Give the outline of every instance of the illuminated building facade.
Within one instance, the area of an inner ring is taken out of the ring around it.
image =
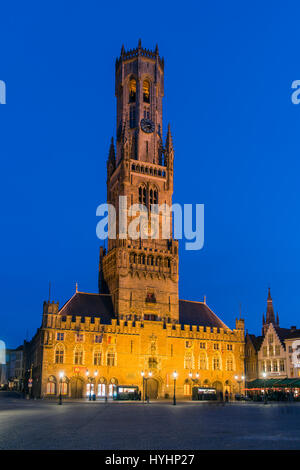
[[[117,215],[116,226],[117,238],[109,239],[107,250],[100,248],[99,279],[99,293],[91,294],[77,291],[60,310],[57,303],[44,302],[42,325],[31,342],[25,344],[27,367],[33,378],[32,394],[39,396],[57,396],[60,390],[67,397],[80,398],[91,392],[98,397],[112,397],[118,385],[143,387],[147,383],[147,394],[151,399],[172,397],[173,392],[173,372],[177,371],[176,392],[178,397],[191,398],[193,386],[214,387],[219,395],[227,390],[233,395],[242,386],[241,379],[244,373],[244,321],[238,318],[234,329],[229,329],[207,305],[205,299],[202,303],[178,299],[178,241],[174,239],[171,230],[169,239],[152,238],[147,223],[148,238],[124,239],[118,237],[120,222]],[[107,201],[115,207],[118,215],[119,196],[127,196],[128,204],[143,204],[148,207],[155,203],[172,205],[174,151],[170,127],[163,142],[162,101],[164,93],[164,60],[159,56],[158,47],[153,51],[143,49],[140,42],[137,48],[126,52],[123,46],[116,64],[115,92],[117,101],[117,132],[116,145],[111,142],[107,164]],[[163,222],[159,217],[159,229]],[[60,381],[60,371],[64,374]]]

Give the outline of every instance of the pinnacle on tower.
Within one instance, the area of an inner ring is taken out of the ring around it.
[[[116,163],[115,154],[114,141],[112,136],[111,140],[111,144],[110,144],[108,160],[108,165],[110,164],[115,168]]]
[[[168,124],[168,128],[166,140],[166,149],[169,150],[173,149],[173,144],[171,132],[170,128],[170,124]]]

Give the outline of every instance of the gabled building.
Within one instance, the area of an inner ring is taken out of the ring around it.
[[[245,346],[246,354],[245,365],[247,382],[252,380],[265,378],[270,379],[278,379],[293,378],[297,376],[300,364],[300,356],[298,367],[294,364],[297,352],[300,347],[300,331],[293,326],[290,328],[282,328],[279,324],[279,317],[278,312],[275,319],[272,296],[271,298],[270,288],[268,292],[266,317],[263,314],[262,336],[257,336],[246,333]]]

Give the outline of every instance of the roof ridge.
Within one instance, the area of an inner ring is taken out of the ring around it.
[[[97,293],[87,292],[79,291],[75,293],[80,294],[93,295],[102,296],[111,296],[111,294],[103,293]]]

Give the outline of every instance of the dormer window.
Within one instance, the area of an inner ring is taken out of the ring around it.
[[[150,82],[148,80],[144,80],[143,85],[143,101],[146,103],[150,103]]]
[[[136,80],[133,78],[131,78],[129,84],[129,102],[131,103],[135,103],[136,99]]]

